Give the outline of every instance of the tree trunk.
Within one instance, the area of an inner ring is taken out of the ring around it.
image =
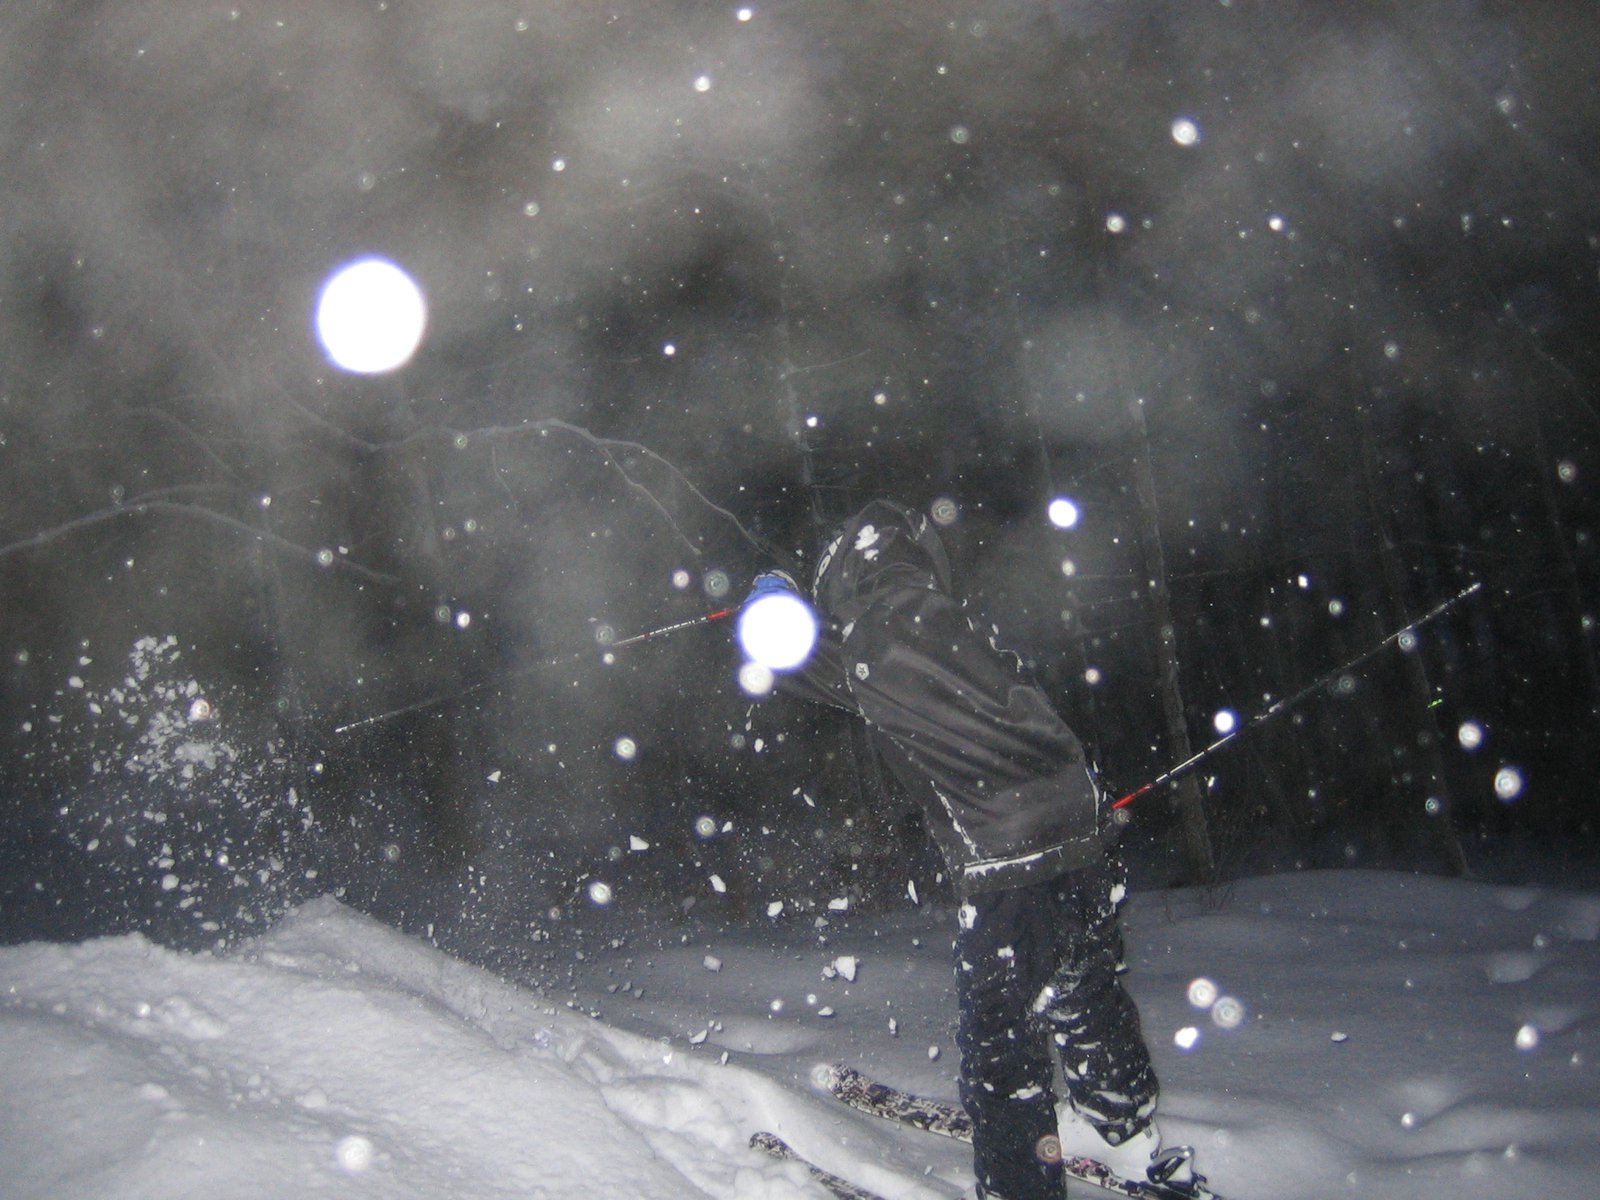
[[[451,869],[471,860],[478,850],[468,764],[478,762],[481,738],[475,703],[447,705],[421,715],[408,733],[429,806],[426,818],[432,830],[431,845],[437,867]],[[424,451],[417,449],[404,451],[395,465],[395,476],[405,501],[398,519],[413,573],[421,578],[436,610],[435,627],[424,634],[426,669],[422,674],[441,695],[462,693],[468,685],[451,633],[452,621],[446,606],[453,597],[450,572],[438,532],[438,519]]]
[[[1193,755],[1180,682],[1176,632],[1171,609],[1159,520],[1159,510],[1150,458],[1150,447],[1141,398],[1134,398],[1130,408],[1141,447],[1131,463],[1144,526],[1141,540],[1153,612],[1157,627],[1158,683],[1172,761],[1185,761]],[[1190,773],[1173,784],[1173,811],[1179,820],[1182,851],[1191,881],[1208,885],[1216,882],[1217,873],[1211,837],[1197,778]]]
[[[309,803],[311,778],[302,745],[306,723],[306,707],[294,658],[296,648],[288,619],[289,605],[278,557],[260,543],[255,546],[253,565],[259,593],[264,638],[269,649],[267,670],[271,672],[273,698],[272,715],[277,734],[277,755],[281,802],[293,794],[296,807]],[[261,528],[266,535],[274,534],[270,504],[263,502],[257,512]]]
[[[1429,787],[1428,804],[1414,809],[1447,872],[1455,877],[1468,873],[1468,865],[1451,817],[1452,803],[1441,751],[1441,733],[1432,706],[1433,690],[1419,647],[1402,644],[1402,662],[1413,698],[1427,717],[1418,723]],[[1381,502],[1379,468],[1371,430],[1371,416],[1365,404],[1356,404],[1357,432],[1370,519],[1378,538],[1378,558],[1383,574],[1391,626],[1399,627],[1410,620],[1404,600],[1404,581],[1394,540]]]
[[[1592,638],[1584,623],[1587,603],[1581,574],[1574,558],[1562,520],[1561,503],[1555,486],[1557,469],[1546,436],[1539,401],[1535,400],[1528,405],[1533,434],[1535,465],[1552,540],[1557,549],[1568,586],[1565,590],[1575,655],[1589,689],[1589,716],[1600,716],[1600,667],[1597,663]]]

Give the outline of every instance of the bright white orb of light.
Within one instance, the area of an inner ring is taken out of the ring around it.
[[[1187,989],[1188,1003],[1197,1008],[1208,1009],[1217,1002],[1220,992],[1216,984],[1211,980],[1201,977],[1192,981]]]
[[[367,1170],[372,1164],[375,1153],[375,1148],[370,1140],[359,1135],[350,1135],[339,1140],[335,1147],[335,1158],[341,1168],[350,1174],[358,1174]]]
[[[346,265],[334,273],[324,285],[317,302],[315,324],[318,337],[331,363],[355,374],[377,374],[394,370],[409,361],[421,342],[426,324],[426,305],[420,288],[402,268],[382,258],[362,258]]]
[[[613,890],[609,884],[597,880],[591,882],[587,890],[590,901],[597,906],[602,907],[608,906],[613,900]]]
[[[1502,766],[1494,777],[1494,789],[1498,798],[1505,802],[1513,801],[1521,795],[1524,787],[1524,778],[1517,766]]]
[[[739,616],[737,634],[740,645],[750,660],[772,671],[786,671],[796,669],[805,663],[814,648],[818,631],[817,619],[809,605],[798,596],[787,592],[777,592],[762,597],[745,607]]]
[[[1213,726],[1218,734],[1226,735],[1234,732],[1238,726],[1237,714],[1229,709],[1220,709],[1213,718]]]
[[[1485,732],[1483,726],[1476,721],[1466,721],[1461,724],[1458,730],[1458,742],[1463,749],[1470,751],[1480,748],[1484,742]]]
[[[1174,1035],[1174,1043],[1180,1049],[1185,1051],[1192,1050],[1200,1041],[1200,1030],[1192,1025],[1178,1029]]]
[[[1047,513],[1052,524],[1059,529],[1071,529],[1077,525],[1081,515],[1079,507],[1071,498],[1059,497],[1050,502]]]
[[[1172,123],[1171,130],[1172,139],[1180,146],[1193,146],[1199,142],[1201,135],[1198,125],[1190,118],[1179,118]]]
[[[1211,1008],[1212,1021],[1221,1029],[1234,1029],[1242,1024],[1245,1014],[1244,1004],[1232,997],[1222,995]]]
[[[753,697],[762,697],[770,694],[776,686],[776,677],[771,669],[754,661],[743,663],[738,673],[738,678],[741,689],[747,694]]]

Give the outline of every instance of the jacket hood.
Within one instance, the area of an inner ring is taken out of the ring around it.
[[[889,588],[914,587],[949,593],[951,589],[950,569],[943,543],[928,517],[890,501],[874,500],[836,532],[819,558],[813,581],[813,598],[823,611],[839,619],[851,619],[866,610],[876,598]]]

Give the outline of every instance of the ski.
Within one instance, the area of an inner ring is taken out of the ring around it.
[[[819,1069],[816,1081],[836,1098],[859,1111],[961,1141],[971,1142],[973,1135],[972,1121],[959,1105],[927,1097],[914,1095],[872,1078],[852,1067],[840,1063]],[[1141,1200],[1221,1200],[1197,1174],[1192,1184],[1180,1185],[1152,1180],[1144,1181],[1122,1178],[1091,1157],[1065,1156],[1062,1165],[1065,1175],[1106,1191]],[[1187,1160],[1188,1150],[1173,1151],[1163,1164],[1171,1171]]]
[[[750,1137],[750,1145],[776,1159],[799,1163],[822,1187],[839,1200],[883,1200],[878,1194],[859,1187],[807,1160],[776,1134],[759,1130]]]
[[[972,1121],[963,1108],[957,1104],[912,1094],[871,1078],[857,1069],[843,1063],[818,1068],[817,1079],[833,1096],[855,1109],[957,1140],[971,1143],[973,1137]]]

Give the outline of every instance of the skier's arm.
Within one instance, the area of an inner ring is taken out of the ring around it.
[[[841,675],[840,638],[837,629],[819,617],[815,642],[809,656],[796,669],[776,671],[776,690],[786,696],[858,712]],[[781,571],[770,571],[757,576],[741,608],[742,612],[765,599],[777,595],[789,595],[811,607],[801,594],[792,577]]]
[[[1089,785],[1085,757],[1080,742],[1015,656],[1001,650],[973,627],[958,602],[940,591],[906,588],[893,591],[855,622],[842,644],[841,673],[863,716],[892,737],[929,776],[971,791],[1004,790],[1049,781],[1075,790]]]

